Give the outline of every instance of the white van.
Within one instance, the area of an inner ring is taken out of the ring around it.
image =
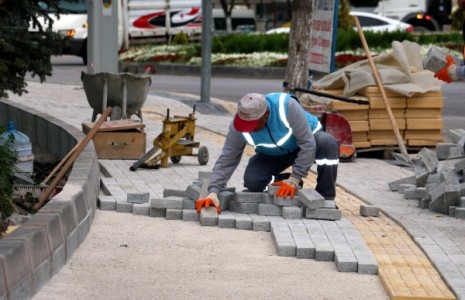
[[[238,10],[233,10],[231,16],[232,28],[234,32],[256,32],[256,16],[254,11],[250,9],[236,9]],[[222,33],[226,32],[226,21],[223,9],[213,9],[212,13],[215,32]]]

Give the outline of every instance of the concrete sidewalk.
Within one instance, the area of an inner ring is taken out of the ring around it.
[[[69,262],[34,298],[40,299],[117,298],[241,298],[382,299],[388,297],[422,297],[436,299],[452,299],[454,294],[460,299],[465,299],[465,222],[418,208],[414,201],[404,200],[400,194],[388,192],[388,182],[409,176],[412,171],[375,159],[357,159],[351,163],[342,163],[339,168],[337,201],[345,218],[351,221],[368,244],[379,263],[379,276],[363,275],[337,272],[334,264],[276,256],[269,233],[210,228],[185,223],[119,213],[99,211],[88,236]],[[132,187],[147,185],[162,195],[164,189],[185,190],[197,177],[199,171],[210,171],[220,151],[235,106],[213,98],[211,106],[202,105],[194,96],[174,95],[169,97],[149,96],[143,108],[143,115],[146,128],[148,148],[153,140],[161,131],[163,118],[168,108],[173,114],[186,115],[192,112],[192,105],[197,104],[196,139],[210,150],[210,162],[205,166],[199,166],[195,158],[183,158],[180,164],[166,169],[129,171],[133,161],[119,160],[101,160],[101,165],[115,178]],[[77,128],[81,129],[81,123],[90,120],[92,112],[86,100],[82,87],[65,85],[39,84],[30,82],[28,89],[29,93],[19,97],[11,94],[10,99],[57,117]],[[357,210],[363,202],[379,206],[383,212],[381,218],[361,219]],[[242,190],[242,175],[246,165],[245,156],[229,184]],[[314,185],[315,175],[311,174],[306,180],[306,185]],[[418,242],[428,238],[428,245]]]

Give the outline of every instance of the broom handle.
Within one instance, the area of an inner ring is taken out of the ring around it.
[[[371,68],[374,77],[377,85],[379,89],[385,105],[386,110],[388,115],[395,135],[397,139],[400,150],[402,154],[407,161],[410,161],[405,145],[401,136],[393,114],[385,92],[384,87],[381,81],[376,67],[374,63],[366,41],[359,21],[357,16],[353,16],[356,25],[363,45]]]
[[[78,143],[78,146],[71,156],[49,186],[46,189],[39,199],[38,203],[34,204],[34,209],[37,210],[41,207],[46,200],[62,178],[80,154],[84,148],[93,137],[103,123],[109,115],[112,109],[111,107],[107,107],[95,124],[85,137],[85,138]]]

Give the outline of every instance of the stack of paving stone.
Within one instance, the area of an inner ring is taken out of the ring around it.
[[[435,152],[427,148],[423,148],[418,154],[417,158],[412,160],[415,175],[408,177],[389,183],[389,187],[391,191],[397,191],[403,194],[405,199],[418,199],[420,208],[428,208],[436,212],[444,213],[456,218],[465,219],[465,155],[464,151],[465,137],[465,130],[459,129],[457,130],[450,130],[448,134],[451,141],[450,143],[437,143]]]
[[[163,217],[169,220],[179,220],[197,222],[203,226],[216,226],[223,228],[271,232],[278,255],[312,259],[319,261],[335,261],[337,269],[342,272],[356,272],[366,274],[377,274],[378,266],[374,256],[350,221],[341,217],[340,209],[328,207],[328,202],[318,193],[312,189],[301,189],[294,199],[273,196],[276,188],[269,185],[268,191],[262,193],[236,192],[234,188],[225,188],[218,195],[222,211],[219,215],[214,207],[203,208],[198,215],[194,202],[204,195],[209,172],[199,172],[199,180],[188,186],[186,190],[179,190],[165,189],[162,197],[150,196],[150,192],[144,193],[124,193],[112,178],[102,178],[102,189],[105,194],[99,197],[99,207],[103,210],[113,210],[154,217]]]

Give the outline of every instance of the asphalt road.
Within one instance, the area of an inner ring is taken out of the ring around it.
[[[213,77],[211,80],[211,97],[220,99],[232,102],[236,102],[243,95],[250,92],[265,93],[274,92],[282,90],[282,80],[278,79],[271,79],[229,78]],[[457,82],[441,86],[444,100],[443,116],[444,126],[444,132],[450,129],[465,128],[465,82]],[[179,76],[161,75],[157,74],[152,76],[152,83],[149,93],[156,95],[162,95],[168,93],[172,93],[189,94],[200,97],[200,88],[201,84],[200,77],[196,76]],[[87,71],[87,67],[83,65],[81,57],[69,56],[60,56],[56,57],[52,57],[53,71],[53,75],[47,78],[46,82],[53,83],[81,85],[80,75],[82,71]],[[28,80],[38,81],[38,78],[30,78],[29,76]]]

